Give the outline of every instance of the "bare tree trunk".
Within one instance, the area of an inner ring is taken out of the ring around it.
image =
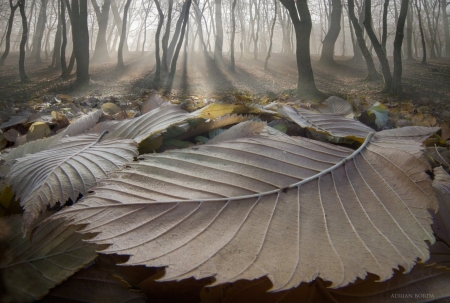
[[[167,64],[170,66],[177,42],[179,39],[181,28],[184,18],[185,12],[187,8],[187,3],[186,1],[183,5],[179,18],[177,21],[176,27],[170,44],[168,48],[167,59]]]
[[[178,44],[177,45],[171,64],[170,74],[169,75],[167,83],[167,92],[171,91],[174,78],[176,71],[176,66],[179,55],[185,34],[186,26],[188,22],[189,16],[189,12],[192,1],[193,0],[186,0],[187,6],[187,8],[185,12],[184,19]]]
[[[72,28],[73,51],[77,63],[76,74],[77,75],[76,82],[79,85],[88,85],[90,80],[89,73],[89,43],[88,20],[87,0],[72,0],[72,5],[70,6],[69,0],[65,0],[68,11],[69,11]]]
[[[217,62],[217,60],[222,60],[223,38],[222,14],[222,0],[215,0],[215,15],[216,31],[216,35],[214,53],[214,58]]]
[[[404,29],[406,18],[407,17],[409,0],[402,0],[401,5],[400,12],[397,25],[396,33],[394,43],[394,66],[393,77],[392,92],[395,94],[402,94],[402,81],[401,83],[402,75],[402,44],[404,36]]]
[[[383,11],[383,15],[382,20],[383,20],[382,27],[382,41],[381,43],[383,51],[386,53],[387,34],[387,18],[389,6],[389,0],[385,0],[384,3]],[[395,0],[394,1],[395,3]]]
[[[20,6],[18,1],[17,4],[13,5],[13,1],[9,0],[10,10],[10,16],[9,16],[6,35],[6,39],[5,50],[1,58],[0,59],[0,66],[3,66],[6,59],[9,53],[10,49],[10,40],[12,29],[14,18],[15,13],[16,9]]]
[[[254,60],[257,60],[258,48],[259,31],[260,27],[260,8],[261,0],[258,1],[258,8],[256,5],[257,5],[256,0],[255,0],[254,4],[255,4],[255,14],[256,32],[254,38]]]
[[[43,36],[47,19],[46,11],[48,2],[48,0],[41,0],[41,7],[39,13],[38,19],[34,35],[33,40],[31,55],[31,57],[35,58],[36,63],[42,63],[41,56],[40,58]]]
[[[117,68],[124,68],[125,66],[123,60],[123,48],[126,38],[127,29],[127,24],[128,12],[131,2],[131,0],[127,0],[126,4],[125,5],[123,18],[122,31],[121,36],[120,34],[120,39],[118,51],[118,59]]]
[[[61,5],[60,0],[56,0],[57,2],[56,14],[57,16],[57,29],[55,34],[53,51],[52,58],[52,62],[50,66],[48,67],[53,68],[60,69],[61,67],[61,54],[62,32],[62,23],[60,11],[60,7]]]
[[[388,61],[385,53],[382,48],[382,46],[378,40],[373,30],[372,25],[372,20],[371,7],[372,5],[371,0],[365,0],[365,16],[364,25],[367,33],[374,48],[378,58],[382,67],[383,76],[384,80],[384,87],[383,92],[390,92],[392,85],[392,76],[390,70]]]
[[[274,0],[274,6],[275,8],[274,17],[271,29],[270,36],[270,42],[268,51],[267,56],[265,62],[264,69],[267,70],[268,70],[268,61],[271,56],[271,53],[273,44],[273,40],[274,28],[276,23],[277,11],[278,7],[277,6],[278,0]]]
[[[449,21],[448,23],[449,16],[447,13],[447,5],[449,5],[449,2],[446,0],[441,0],[441,6],[443,17],[444,38],[445,40],[445,55],[446,57],[450,57],[450,36]]]
[[[407,52],[407,60],[411,61],[414,60],[413,55],[412,43],[413,33],[413,11],[412,2],[410,2],[408,6],[407,23],[406,31],[407,45],[406,44],[407,48],[406,54]]]
[[[341,28],[342,5],[341,0],[332,0],[332,11],[330,16],[330,20],[328,32],[323,41],[323,45],[321,57],[319,62],[326,64],[335,64],[334,57],[335,44],[339,35]]]
[[[372,57],[366,45],[363,35],[363,31],[355,14],[354,7],[354,0],[348,0],[348,8],[349,18],[351,19],[359,47],[364,57],[366,64],[368,73],[367,80],[374,80],[379,78],[380,76],[376,70]]]
[[[113,14],[114,18],[118,31],[118,35],[121,35],[122,31],[122,25],[123,23],[120,17],[119,8],[118,10],[117,4],[115,0],[111,0],[111,10]],[[124,53],[128,53],[129,51],[128,44],[126,40],[124,44],[123,51]],[[113,49],[115,49],[116,42],[114,45]]]
[[[154,83],[155,87],[158,88],[160,83],[161,77],[161,68],[160,47],[160,35],[161,31],[164,21],[164,15],[160,5],[159,0],[154,0],[157,10],[158,10],[159,18],[157,29],[155,36],[155,53],[156,65]]]
[[[28,29],[27,20],[25,12],[26,0],[19,0],[19,9],[21,17],[22,23],[22,36],[20,44],[19,65],[19,69],[20,79],[22,83],[30,81],[30,80],[25,71],[25,47],[28,36]]]
[[[169,40],[172,17],[173,0],[169,0],[168,12],[166,26],[165,32],[162,39],[162,49],[163,53],[162,58],[162,63],[161,70],[164,75],[168,74],[169,69],[168,60],[167,61],[168,53],[168,44]]]
[[[307,4],[307,0],[299,0],[295,1],[287,0],[280,0],[280,1],[288,11],[291,19],[293,23],[296,36],[296,53],[298,76],[297,94],[302,97],[313,96],[318,96],[322,97],[323,95],[317,88],[315,82],[311,64],[310,51],[310,36],[312,28],[312,22],[310,12]]]
[[[431,22],[430,15],[430,11],[428,6],[427,1],[423,1],[425,14],[427,18],[428,27],[428,31],[430,36],[430,58],[433,59],[437,58],[436,52],[435,49],[435,35],[433,32],[433,28]]]
[[[108,52],[106,38],[106,32],[108,24],[108,20],[110,9],[111,4],[111,0],[104,0],[101,11],[96,0],[92,0],[92,4],[95,12],[98,24],[98,30],[94,53],[92,57],[91,61],[100,62],[104,62],[110,59]]]
[[[419,26],[420,36],[421,34],[422,49],[423,51],[421,64],[427,64],[427,54],[425,38],[424,33],[422,20],[421,13],[421,4],[417,2],[419,1],[417,0],[415,0],[415,4],[418,17]]]
[[[230,48],[231,52],[230,61],[230,69],[231,71],[235,71],[235,49],[234,51],[235,45],[235,36],[236,28],[235,11],[237,0],[233,0],[231,12],[232,31],[231,34],[231,43]]]
[[[30,17],[28,21],[27,22],[28,29],[30,30],[32,20],[33,16],[33,11],[35,7],[36,1],[37,0],[33,0],[30,7],[29,14],[28,14]],[[27,38],[26,47],[26,52],[30,52],[29,42]]]

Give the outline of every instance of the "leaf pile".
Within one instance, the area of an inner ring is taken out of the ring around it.
[[[440,167],[433,170],[423,156],[423,142],[440,128],[408,127],[377,132],[358,121],[340,115],[351,116],[351,108],[340,98],[331,99],[317,112],[291,107],[278,107],[278,112],[255,106],[213,104],[190,114],[153,96],[143,107],[144,114],[136,118],[113,123],[99,122],[95,112],[78,120],[55,136],[29,143],[10,152],[4,159],[6,167],[1,171],[25,210],[21,220],[19,215],[0,218],[5,230],[0,235],[0,249],[7,257],[0,265],[2,280],[7,279],[5,301],[30,301],[41,298],[53,287],[72,277],[48,295],[70,300],[101,301],[143,301],[142,294],[128,288],[140,289],[150,300],[158,287],[154,280],[170,281],[181,290],[184,282],[204,302],[291,302],[302,296],[324,302],[328,297],[339,302],[357,301],[362,298],[374,301],[396,292],[407,292],[416,287],[446,299],[450,294],[427,286],[447,284],[450,278],[445,268],[450,260],[447,211],[439,211],[432,231],[433,215],[439,208],[448,209],[450,176]],[[66,266],[52,260],[54,255],[70,253],[79,242],[100,252],[95,264],[73,275],[78,270],[96,257],[96,253],[76,265]],[[29,270],[15,267],[23,263],[42,275],[36,278],[39,291],[27,288],[24,295],[15,290],[15,282]],[[125,255],[120,268],[134,268],[135,274],[128,275],[114,265],[104,268],[100,265],[105,255]],[[32,262],[48,259],[53,261],[43,269]],[[62,207],[69,201],[72,205],[52,214],[47,208]],[[149,272],[142,266],[164,268],[164,272]],[[212,278],[217,286],[198,290]],[[21,223],[28,236],[23,239],[18,236]],[[47,281],[46,269],[58,275]],[[75,290],[93,287],[92,291],[79,293]],[[311,138],[302,137],[305,128]],[[27,244],[10,245],[12,240]],[[417,260],[428,263],[417,267]],[[57,241],[74,243],[70,247]],[[114,281],[113,273],[123,278]],[[71,268],[64,273],[58,268]]]

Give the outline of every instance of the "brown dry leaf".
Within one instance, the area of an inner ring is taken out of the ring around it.
[[[57,96],[55,97],[57,101],[64,103],[70,103],[74,101],[75,100],[71,97],[67,95],[63,94],[57,94],[59,95],[55,95]]]
[[[17,140],[21,135],[16,129],[10,129],[2,134],[7,141],[15,143]]]
[[[100,179],[104,178],[107,172],[113,170],[130,161],[137,155],[137,144],[132,140],[104,140],[100,142],[101,137],[94,135],[85,135],[81,136],[70,137],[59,140],[51,149],[32,154],[16,160],[7,177],[8,182],[12,185],[17,197],[21,199],[21,204],[24,208],[23,223],[25,233],[48,206],[54,206],[58,201],[63,206],[69,198],[75,202],[80,194],[85,195],[90,188]]]
[[[30,127],[26,136],[27,142],[36,140],[41,139],[47,137],[51,134],[51,131],[48,125],[44,122],[35,122]]]
[[[424,120],[424,116],[423,114],[419,112],[420,113],[418,113],[411,118],[411,121],[416,125],[417,125],[423,121]]]
[[[191,277],[200,278],[214,276],[218,284],[268,276],[274,285],[274,290],[289,289],[319,277],[333,283],[332,287],[342,287],[371,272],[386,280],[392,277],[393,268],[401,266],[410,271],[418,257],[423,260],[430,258],[426,241],[434,243],[429,210],[438,208],[427,172],[429,164],[415,157],[423,148],[415,136],[406,141],[397,139],[397,129],[375,136],[370,135],[357,151],[313,140],[283,136],[258,137],[241,139],[158,154],[141,156],[142,161],[128,164],[126,168],[113,173],[81,202],[56,214],[56,218],[64,217],[74,224],[88,224],[84,232],[100,233],[91,241],[100,244],[112,244],[103,252],[131,255],[126,265],[167,266],[165,280],[177,280]]]
[[[108,102],[103,104],[102,105],[101,107],[104,113],[105,112],[107,114],[112,116],[113,115],[118,114],[121,110],[122,109],[115,104],[110,102]]]
[[[450,127],[449,123],[445,122],[440,125],[440,126],[442,134],[441,137],[446,141],[450,139]]]
[[[97,255],[96,250],[101,247],[81,241],[83,236],[77,232],[81,227],[67,226],[60,220],[45,222],[41,222],[31,238],[21,236],[21,215],[13,216],[0,218],[0,274],[3,288],[0,297],[0,302],[33,302],[43,297],[49,290],[69,277],[94,259]]]
[[[109,271],[103,270],[97,265],[93,265],[86,269],[81,270],[66,281],[52,290],[41,302],[86,302],[93,303],[114,302],[121,303],[125,302],[129,303],[146,302],[145,297],[139,291],[130,289],[130,285],[118,276]]]
[[[66,115],[65,115],[62,113],[54,111],[51,112],[54,122],[58,122],[57,123],[56,127],[52,128],[55,133],[59,131],[68,126],[69,126],[70,122]]]
[[[165,105],[170,105],[170,103],[161,98],[159,95],[153,92],[152,92],[149,97],[141,106],[141,113],[144,114],[150,112],[150,111]]]

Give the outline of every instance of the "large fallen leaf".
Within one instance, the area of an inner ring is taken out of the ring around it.
[[[65,226],[61,220],[41,223],[34,233],[31,240],[22,236],[21,231],[21,215],[0,218],[0,276],[2,284],[2,291],[0,297],[0,302],[33,302],[43,297],[49,289],[59,284],[90,262],[96,257],[96,250],[100,247],[82,241],[83,236],[76,232],[80,228],[72,226]]]
[[[263,110],[253,106],[249,106],[238,104],[221,104],[213,103],[209,105],[196,111],[191,113],[190,116],[196,118],[212,119],[216,119],[223,116],[234,114],[260,114]]]
[[[279,110],[281,114],[288,118],[289,118],[302,127],[324,134],[336,137],[352,139],[356,141],[363,142],[370,132],[371,134],[374,130],[358,121],[340,116],[341,115],[316,113],[311,111],[300,108],[296,109],[286,106]]]
[[[25,210],[23,217],[24,228],[25,232],[31,225],[48,206],[53,206],[59,201],[63,206],[67,199],[77,200],[79,194],[85,195],[90,188],[100,179],[104,178],[107,172],[116,169],[121,165],[131,161],[137,154],[137,144],[132,140],[100,140],[102,136],[92,135],[79,136],[61,139],[53,148],[46,150],[17,159],[15,164],[13,165],[7,178],[16,193],[17,198],[21,198],[21,205]]]
[[[65,217],[75,224],[88,224],[83,231],[99,233],[92,241],[99,244],[112,244],[103,252],[131,255],[127,265],[167,266],[165,280],[214,276],[218,283],[269,276],[276,290],[288,289],[318,277],[332,282],[333,287],[341,287],[370,272],[385,280],[392,276],[394,268],[401,266],[409,271],[417,259],[426,260],[430,257],[426,241],[434,242],[429,209],[437,209],[437,203],[426,171],[431,168],[414,155],[423,148],[413,140],[389,140],[387,131],[381,138],[370,135],[357,151],[309,139],[278,136],[247,138],[152,155],[143,156],[140,163],[131,163],[124,169],[114,173],[81,202],[56,214],[56,218]]]
[[[155,134],[165,131],[168,127],[185,122],[188,117],[187,112],[174,105],[157,108],[137,118],[126,120],[114,125],[114,130],[105,136],[106,139],[114,139],[118,138],[125,139],[133,139],[138,143]]]
[[[126,303],[146,302],[145,298],[140,292],[130,289],[130,285],[125,281],[116,275],[100,268],[96,265],[80,271],[71,277],[66,281],[51,291],[41,302],[87,302],[92,303],[115,302],[119,303],[128,302]]]
[[[439,211],[435,217],[434,224],[434,230],[436,235],[438,239],[446,244],[450,249],[450,175],[441,167],[437,167],[433,170],[435,179],[433,181],[433,187],[435,190],[437,197],[439,201]]]
[[[63,131],[63,135],[66,136],[73,136],[81,134],[93,128],[97,123],[102,114],[102,110],[96,110],[84,116],[83,116],[72,123]]]

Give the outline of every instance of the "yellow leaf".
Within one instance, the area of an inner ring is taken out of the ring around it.
[[[417,125],[418,124],[424,120],[424,117],[422,113],[418,113],[412,117],[411,120],[413,123]]]
[[[109,102],[105,103],[104,103],[101,107],[104,112],[109,115],[114,115],[120,112],[121,111],[120,106],[119,108],[116,104]]]
[[[138,147],[139,154],[152,153],[159,149],[161,146],[163,141],[163,137],[160,135],[155,138],[148,138],[142,141],[141,142]]]
[[[257,114],[261,112],[257,108],[244,106],[245,105],[222,104],[211,104],[195,112],[197,113],[193,115],[197,118],[214,119],[229,114],[252,114],[250,113]]]
[[[41,139],[48,136],[51,132],[49,126],[44,122],[36,122],[31,125],[31,126],[27,134],[27,141],[38,140],[36,139]]]
[[[55,97],[59,100],[64,103],[65,102],[73,102],[74,100],[73,98],[67,95],[63,94],[59,94]]]

